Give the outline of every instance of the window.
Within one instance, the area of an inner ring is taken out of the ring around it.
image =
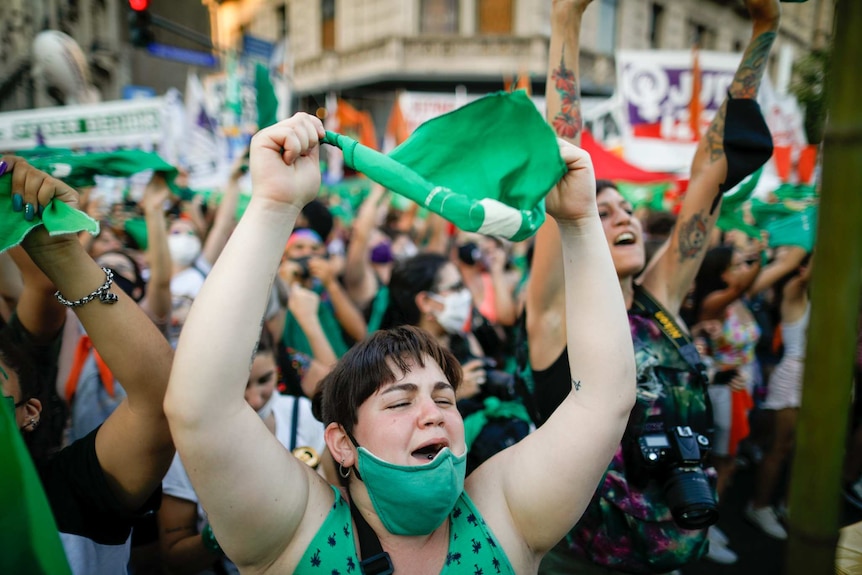
[[[715,49],[717,40],[716,33],[714,30],[705,25],[690,20],[688,24],[691,44],[697,44],[700,49],[710,50]]]
[[[650,47],[655,49],[660,47],[662,37],[664,22],[664,5],[657,3],[652,3],[649,22],[649,43]]]
[[[275,8],[275,16],[278,28],[280,33],[278,37],[279,39],[287,37],[289,29],[288,22],[287,7],[284,3]]]
[[[478,34],[511,34],[512,30],[512,0],[477,0],[478,26]]]
[[[458,31],[458,18],[459,4],[458,0],[421,0],[420,15],[420,33],[434,35],[438,34],[456,34]]]
[[[335,50],[335,0],[321,0],[321,4],[322,24],[321,28],[322,48],[325,50]]]
[[[601,53],[613,53],[615,49],[616,45],[617,11],[618,0],[599,0],[599,17],[598,32],[597,51]]]

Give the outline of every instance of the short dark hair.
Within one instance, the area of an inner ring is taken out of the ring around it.
[[[349,350],[323,379],[319,388],[321,417],[325,426],[335,421],[350,433],[357,422],[357,409],[382,386],[395,380],[396,376],[392,366],[405,373],[410,371],[411,363],[425,367],[426,356],[431,358],[441,369],[448,382],[457,390],[462,378],[461,366],[452,353],[438,342],[425,330],[411,326],[403,326],[392,329],[379,330]]]
[[[606,179],[596,179],[596,192],[598,193],[605,189],[609,188],[614,190],[619,191],[618,187],[613,181]]]

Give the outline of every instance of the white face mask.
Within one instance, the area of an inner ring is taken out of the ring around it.
[[[188,267],[196,260],[201,251],[201,241],[196,235],[190,234],[173,234],[168,236],[168,246],[173,263],[180,267]]]
[[[444,309],[438,312],[433,312],[437,321],[446,332],[452,334],[459,334],[464,333],[467,321],[471,314],[472,308],[472,297],[469,289],[464,288],[456,292],[443,296],[432,294],[432,298],[444,304]]]
[[[409,259],[413,257],[419,253],[419,251],[415,244],[411,242],[406,242],[401,247],[399,252],[393,253],[393,257],[396,261],[400,261]]]

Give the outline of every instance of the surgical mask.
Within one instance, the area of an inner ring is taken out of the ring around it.
[[[432,294],[431,297],[444,304],[444,309],[438,312],[433,312],[437,321],[446,332],[450,334],[459,334],[464,333],[467,322],[471,315],[472,307],[472,297],[470,291],[466,288],[443,296]]]
[[[273,391],[270,397],[264,404],[261,408],[256,411],[262,420],[266,420],[273,411],[273,408],[277,400],[278,391]]]
[[[168,246],[173,263],[180,267],[188,267],[196,260],[201,251],[201,241],[195,234],[173,234],[168,236]]]
[[[463,491],[466,468],[466,453],[456,457],[448,447],[438,452],[432,461],[423,465],[398,465],[382,460],[363,447],[358,447],[358,478],[364,482],[376,513],[387,531],[396,535],[411,536],[428,535],[440,526],[452,510]]]

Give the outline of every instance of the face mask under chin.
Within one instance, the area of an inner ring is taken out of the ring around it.
[[[357,469],[357,478],[364,483],[376,513],[386,529],[395,535],[416,536],[430,534],[446,520],[463,492],[464,480],[466,473],[466,453],[456,457],[448,447],[438,452],[430,463],[419,465],[399,465],[383,460],[357,444],[351,435],[351,439],[357,447],[358,456]]]

